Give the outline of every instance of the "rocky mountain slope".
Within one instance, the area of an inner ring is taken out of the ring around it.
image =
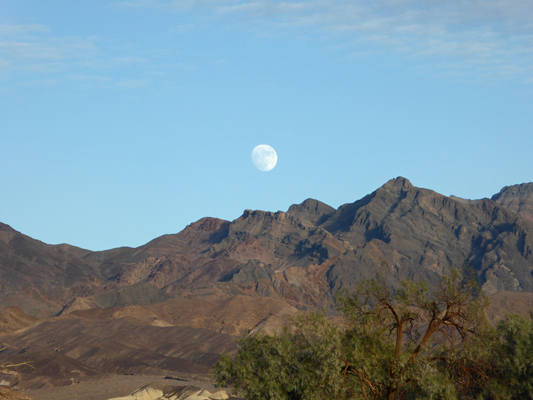
[[[19,306],[29,315],[51,316],[68,309],[155,304],[173,298],[216,300],[238,295],[276,298],[302,309],[325,308],[332,311],[336,294],[342,289],[351,289],[362,278],[371,276],[378,270],[384,270],[393,284],[402,279],[424,279],[434,282],[451,266],[469,265],[476,270],[485,291],[490,294],[500,290],[533,292],[533,224],[530,220],[533,201],[533,184],[523,184],[505,188],[491,199],[470,201],[444,196],[430,190],[414,187],[406,178],[395,178],[360,200],[335,209],[312,198],[291,206],[287,212],[244,211],[243,215],[231,222],[213,218],[205,218],[193,223],[177,234],[164,235],[138,248],[119,248],[101,252],[92,252],[67,245],[48,245],[28,237],[4,224],[0,225],[0,298],[2,307]]]
[[[341,281],[338,287],[345,287],[348,279],[353,279],[353,270],[361,269],[368,270],[382,262],[393,279],[414,279],[423,278],[432,282],[451,266],[469,265],[477,271],[484,290],[489,293],[502,290],[532,291],[533,241],[531,224],[487,198],[467,205],[429,190],[413,187],[404,177],[390,181],[373,193],[354,203],[342,206],[322,226],[338,238],[349,242],[355,248],[329,271],[330,282]]]

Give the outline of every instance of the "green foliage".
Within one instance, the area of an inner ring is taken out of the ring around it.
[[[342,358],[345,364],[345,375],[353,381],[358,390],[353,392],[359,397],[367,399],[401,399],[416,395],[416,399],[454,399],[459,392],[469,397],[474,382],[457,379],[459,375],[453,372],[458,369],[477,380],[482,379],[482,374],[477,373],[478,363],[473,359],[468,358],[464,349],[472,338],[488,330],[483,315],[486,299],[480,292],[474,280],[463,272],[454,270],[447,276],[443,277],[438,287],[430,292],[425,282],[403,282],[396,291],[386,285],[384,277],[379,277],[363,282],[354,293],[345,295],[340,301],[339,309],[347,318],[350,327],[344,333]]]
[[[533,321],[517,314],[508,314],[504,320],[500,321],[494,334],[496,340],[489,344],[485,343],[485,347],[492,352],[492,360],[496,372],[492,381],[483,392],[480,398],[493,400],[500,399],[517,400],[533,398]]]
[[[488,301],[468,272],[455,270],[443,277],[438,287],[430,290],[425,282],[402,282],[398,289],[390,288],[382,276],[362,282],[355,292],[340,296],[338,308],[345,318],[341,329],[328,322],[323,315],[307,314],[294,319],[291,326],[278,334],[269,335],[261,333],[241,339],[239,352],[232,358],[226,354],[216,365],[214,371],[220,386],[232,385],[249,400],[306,400],[333,399],[396,400],[407,399],[450,400],[457,399],[488,400],[505,399],[512,400],[533,398],[533,322],[518,316],[509,316],[494,330],[486,324],[483,313]]]
[[[340,373],[341,363],[338,357],[338,352],[340,345],[340,337],[338,329],[324,319],[323,315],[315,314],[307,314],[294,319],[292,329],[286,329],[280,334],[268,335],[260,333],[240,340],[240,350],[233,361],[229,356],[224,355],[214,369],[219,385],[224,386],[233,384],[237,392],[244,392],[248,400],[270,399],[275,400],[319,400],[327,398],[341,398],[344,388]]]
[[[502,357],[503,362],[502,371],[503,376],[508,386],[513,394],[512,399],[518,399],[533,398],[533,321],[516,314],[507,316],[505,320],[500,323],[497,330],[501,338],[504,357]]]

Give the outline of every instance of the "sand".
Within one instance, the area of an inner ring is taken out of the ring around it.
[[[219,391],[207,379],[193,380],[171,379],[166,379],[162,376],[114,375],[91,380],[82,381],[69,386],[37,389],[23,391],[22,393],[32,396],[36,400],[106,400],[115,397],[127,396],[134,391],[148,384],[155,382],[161,382],[168,385],[179,386],[184,386],[191,385],[200,387],[212,392]]]

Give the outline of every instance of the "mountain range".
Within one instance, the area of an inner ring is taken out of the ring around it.
[[[336,297],[340,291],[353,289],[361,279],[372,277],[378,272],[383,272],[392,286],[403,280],[425,279],[432,285],[452,267],[470,266],[476,272],[480,285],[494,302],[488,318],[494,322],[506,311],[517,310],[526,313],[533,305],[533,183],[508,186],[490,198],[472,200],[438,194],[431,190],[415,187],[405,178],[397,177],[359,200],[334,208],[311,198],[278,212],[247,210],[233,222],[207,217],[192,223],[179,233],[163,235],[138,248],[125,247],[95,252],[64,244],[50,245],[29,237],[0,222],[0,361],[15,363],[31,360],[35,365],[25,378],[25,387],[35,388],[69,384],[107,374],[161,375],[206,374],[221,352],[235,352],[235,339],[260,330],[276,331],[291,317],[304,310],[322,309],[334,318]]]
[[[68,310],[152,304],[175,298],[214,300],[237,295],[269,297],[282,300],[300,309],[333,308],[336,294],[342,289],[351,290],[360,279],[372,276],[378,270],[385,271],[392,284],[403,279],[425,279],[433,283],[450,267],[468,265],[475,270],[485,292],[491,294],[501,290],[533,292],[533,183],[505,187],[490,199],[472,200],[444,196],[430,190],[414,187],[407,179],[399,177],[391,180],[364,198],[335,209],[317,200],[309,199],[291,206],[286,212],[246,211],[233,221],[205,217],[176,234],[163,235],[138,248],[125,247],[95,252],[68,245],[48,245],[25,235],[4,224],[0,224],[0,300],[3,308],[16,305],[32,316],[51,316]]]

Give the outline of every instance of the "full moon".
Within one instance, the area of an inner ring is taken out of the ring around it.
[[[273,169],[276,165],[277,161],[277,154],[275,150],[271,146],[262,144],[255,147],[252,152],[252,160],[256,168],[262,171],[269,171]]]

